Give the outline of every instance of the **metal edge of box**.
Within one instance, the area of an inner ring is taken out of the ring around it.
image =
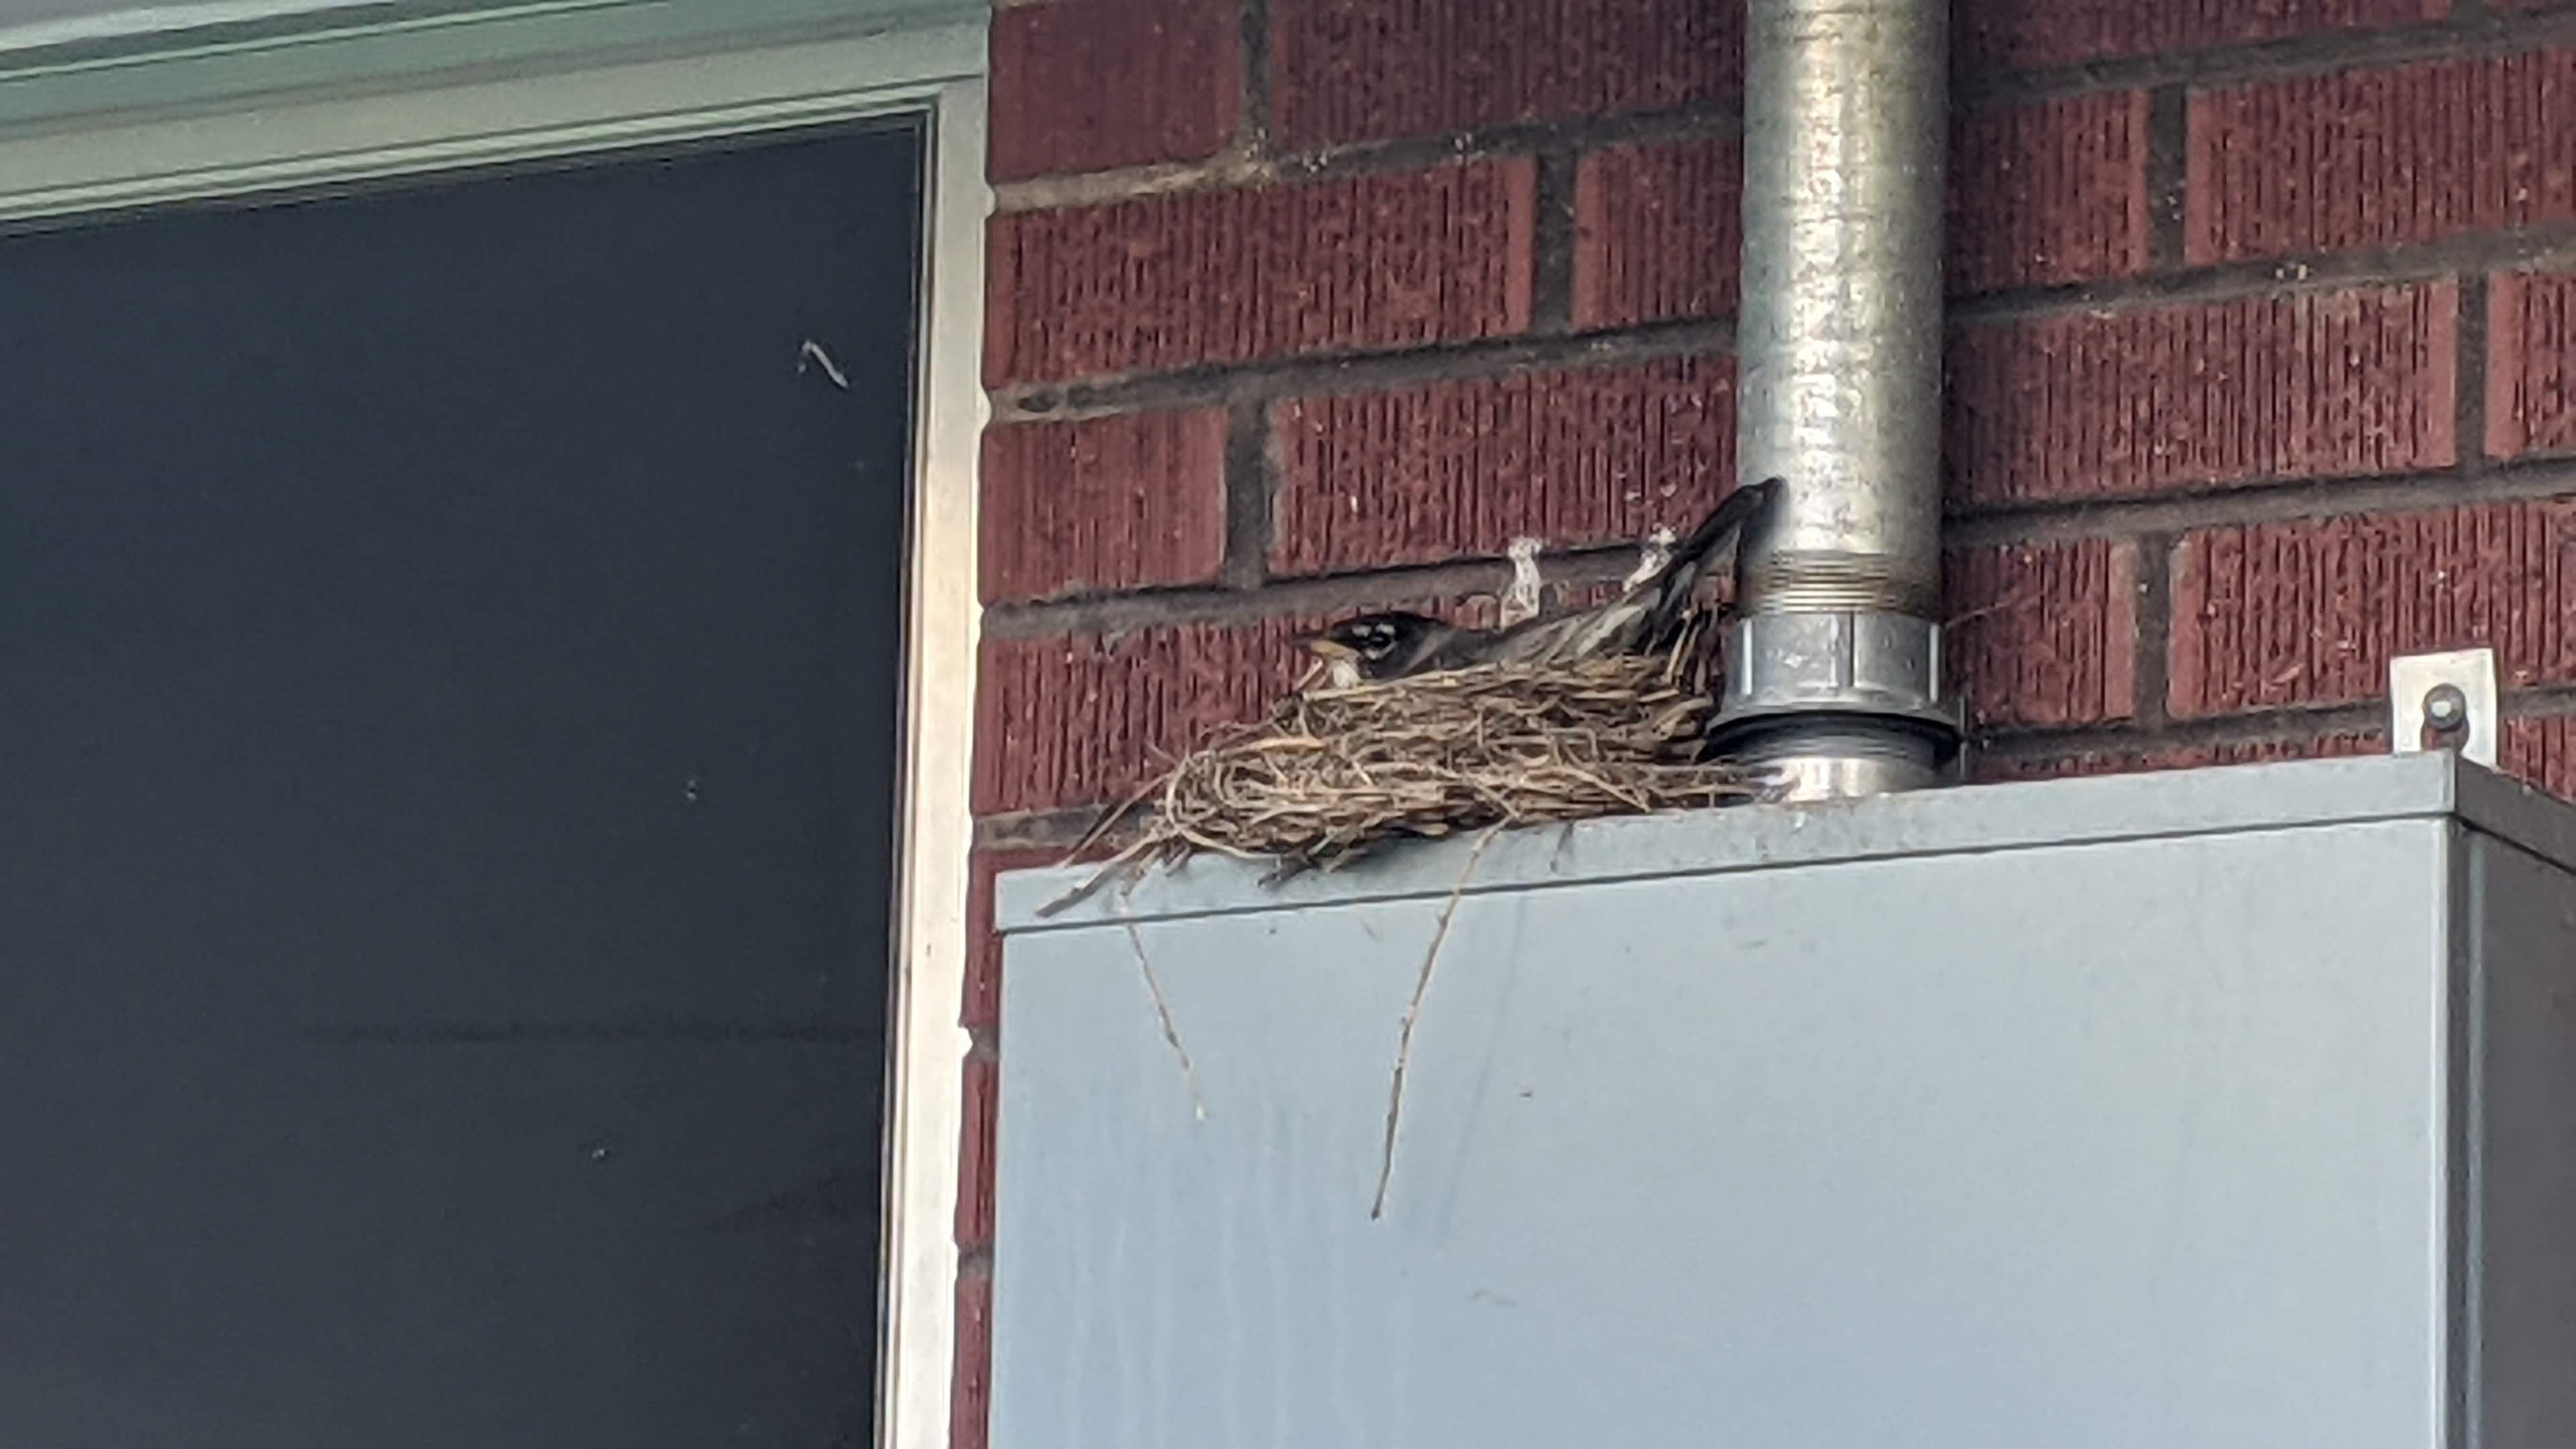
[[[996,882],[994,926],[1003,934],[1377,901],[1496,891],[1911,856],[2005,851],[2038,847],[2463,814],[2476,826],[2564,864],[2576,860],[2576,809],[2443,752],[2259,764],[1979,785],[1814,804],[1767,804],[1502,831],[1480,849],[1470,837],[1408,844],[1334,872],[1307,872],[1269,886],[1265,864],[1210,856],[1104,880],[1078,899],[1068,899],[1099,874],[1096,865],[1005,872]]]
[[[2505,841],[2564,870],[2576,874],[2576,807],[2524,782],[2452,755],[2438,757],[2456,762],[2455,810],[2471,828]]]

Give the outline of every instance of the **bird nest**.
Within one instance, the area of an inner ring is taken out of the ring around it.
[[[1141,806],[1155,807],[1146,829],[1111,864],[1177,859],[1201,851],[1274,862],[1281,874],[1342,865],[1394,840],[1441,837],[1480,829],[1732,804],[1759,793],[1744,768],[1703,757],[1706,727],[1714,710],[1713,672],[1704,651],[1685,645],[1659,655],[1596,658],[1560,666],[1492,665],[1340,687],[1302,688],[1284,698],[1267,719],[1234,730],[1186,756],[1094,831],[1094,839]]]

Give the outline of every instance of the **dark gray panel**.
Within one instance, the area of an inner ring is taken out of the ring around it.
[[[2479,1428],[2475,1449],[2558,1449],[2576,1433],[2576,885],[2565,872],[2491,836],[2468,836],[2481,1073],[2477,1098],[2474,1262]]]

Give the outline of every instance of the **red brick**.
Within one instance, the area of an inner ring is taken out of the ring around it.
[[[2192,745],[2140,745],[2080,750],[2061,755],[1996,759],[1982,756],[1972,761],[1971,774],[1980,782],[2134,773],[2222,765],[2385,753],[2386,737],[2381,731],[2348,731],[2295,739]]]
[[[2474,505],[2439,511],[2346,516],[2210,529],[2186,535],[2175,553],[2169,671],[2171,713],[2183,716],[2377,700],[2385,694],[2387,661],[2395,654],[2487,645],[2496,649],[2502,682],[2510,686],[2576,680],[2576,498]]]
[[[994,887],[996,876],[1013,871],[1058,864],[1066,853],[1061,850],[1019,849],[978,850],[971,858],[966,911],[968,950],[960,1023],[970,1031],[990,1033],[999,1029],[1003,964],[1002,940],[993,927]]]
[[[2189,120],[2186,252],[2195,264],[2293,253],[2427,242],[2465,233],[2576,219],[2576,49],[2309,76],[2194,95]]]
[[[2505,719],[2499,742],[2498,761],[2504,771],[2561,798],[2576,799],[2576,727],[2576,717],[2561,715]]]
[[[1676,318],[1731,314],[1736,304],[1741,226],[1740,142],[1729,138],[1645,146],[1619,146],[1584,157],[1577,175],[1573,322],[1585,330]]]
[[[2450,13],[2449,0],[2148,0],[1973,0],[1954,6],[1953,51],[1957,65],[1970,70],[2017,69],[2067,65],[2093,60],[2260,43],[2299,35],[2389,27],[2442,19]]]
[[[1240,625],[1201,624],[1161,626],[1115,637],[1093,635],[1040,639],[987,638],[981,650],[973,805],[977,814],[989,814],[1108,802],[1124,797],[1160,769],[1228,724],[1257,718],[1293,681],[1301,665],[1292,638],[1305,621],[1280,619]]]
[[[2137,495],[2197,486],[2297,477],[2366,475],[2446,467],[2455,461],[2457,287],[2441,283],[2115,311],[2072,311],[1957,331],[1951,347],[1946,445],[1955,500],[1980,505]]]
[[[1969,703],[1971,725],[1981,728],[2088,724],[2127,718],[2134,713],[2135,652],[2138,557],[2133,542],[2092,539],[2045,547],[2021,545],[1955,552],[1944,565],[1952,623],[1945,636],[1956,680]]]
[[[1206,158],[1227,146],[1236,134],[1242,82],[1240,15],[1234,0],[1118,0],[1114,3],[1044,3],[1013,6],[994,15],[990,33],[991,98],[989,176],[996,181]]]
[[[1215,578],[1223,563],[1225,540],[1224,466],[1227,420],[1222,410],[1120,415],[1074,422],[1044,422],[995,427],[984,436],[980,522],[980,590],[987,603],[1204,582]]]
[[[978,1053],[969,1055],[963,1067],[962,1124],[959,1163],[959,1189],[954,1238],[963,1249],[988,1246],[993,1240],[998,1098],[998,1066],[993,1056]]]
[[[954,1364],[949,1435],[952,1449],[988,1449],[992,1379],[992,1323],[993,1289],[990,1267],[982,1262],[962,1265],[956,1287]]]
[[[1270,81],[1276,138],[1292,149],[1449,131],[1506,123],[1708,107],[1740,92],[1743,18],[1739,0],[1273,0]]]
[[[990,223],[986,369],[989,386],[1301,355],[1409,347],[1519,333],[1529,324],[1534,166],[1525,157],[1264,188],[1183,191],[1098,206],[1002,214]]]
[[[2508,272],[2489,279],[2486,380],[2486,453],[2497,458],[2533,453],[2576,452],[2576,274]]]
[[[1954,124],[1948,233],[1947,285],[1954,294],[2015,286],[2051,285],[2132,275],[2147,268],[2150,228],[2145,164],[2151,99],[2143,91],[2101,93],[1981,109],[1959,115]]]
[[[1282,455],[1270,565],[1279,574],[1310,574],[1502,554],[1516,536],[1536,536],[1552,549],[1642,538],[1659,523],[1687,527],[1721,495],[1733,473],[1733,362],[1724,358],[1678,358],[1633,367],[1535,373],[1283,403],[1273,411]]]

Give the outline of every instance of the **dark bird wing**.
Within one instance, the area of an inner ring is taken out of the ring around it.
[[[1667,641],[1680,624],[1718,551],[1748,523],[1767,510],[1784,483],[1777,476],[1737,487],[1675,549],[1665,567],[1633,591],[1650,595],[1640,634],[1633,647],[1656,647]]]
[[[1625,652],[1641,634],[1648,611],[1646,597],[1635,589],[1606,605],[1573,613],[1540,617],[1482,637],[1460,641],[1460,653],[1475,656],[1458,658],[1457,664],[1492,662],[1537,665],[1558,665],[1605,654]]]
[[[1600,655],[1651,650],[1671,641],[1719,550],[1747,523],[1770,505],[1783,483],[1775,477],[1739,487],[1727,496],[1675,549],[1662,568],[1609,603],[1595,609],[1529,620],[1491,635],[1453,640],[1461,653],[1471,648],[1477,657],[1430,665],[1441,668],[1484,661],[1551,665]]]

